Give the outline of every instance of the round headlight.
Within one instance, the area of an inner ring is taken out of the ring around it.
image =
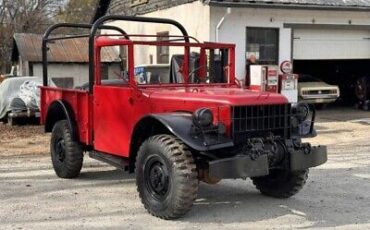
[[[307,120],[308,117],[310,112],[310,108],[308,104],[304,104],[300,103],[302,104],[298,104],[296,108],[296,115],[297,119],[301,122]]]
[[[194,115],[194,122],[198,125],[202,127],[206,127],[211,125],[213,122],[213,114],[211,110],[206,108],[202,108],[195,111],[193,117]]]

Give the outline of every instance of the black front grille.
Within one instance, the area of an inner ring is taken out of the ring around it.
[[[232,117],[232,134],[235,142],[245,141],[247,138],[262,137],[266,136],[268,133],[272,133],[277,136],[288,137],[290,134],[290,122],[291,108],[290,104],[280,104],[276,105],[265,105],[243,106],[238,106],[232,107],[231,115]]]
[[[337,94],[337,90],[333,89],[334,90],[303,90],[302,94],[305,95],[319,95],[324,94],[322,95],[331,94]]]

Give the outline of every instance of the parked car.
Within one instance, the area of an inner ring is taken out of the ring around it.
[[[299,98],[299,102],[304,102],[309,104],[324,105],[334,102],[339,98],[340,94],[340,88],[336,85],[331,85],[326,83],[320,79],[309,75],[304,74],[299,76],[298,80]]]
[[[14,77],[17,77],[15,75],[11,74],[0,74],[0,84],[6,79]]]
[[[25,118],[38,117],[40,116],[39,109],[40,98],[38,85],[39,87],[42,83],[42,79],[39,77],[12,77],[4,80],[0,85],[0,120],[6,121],[10,124],[13,125],[15,121],[21,119]]]

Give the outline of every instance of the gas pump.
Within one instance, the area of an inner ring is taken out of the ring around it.
[[[298,101],[298,76],[299,75],[291,73],[293,72],[292,63],[289,61],[285,61],[281,63],[280,68],[280,69],[283,74],[279,75],[279,93],[283,95],[287,98],[290,103],[297,103]]]
[[[278,68],[275,66],[252,65],[251,65],[250,68],[250,89],[252,90],[261,91],[265,92],[278,93],[278,82],[279,84],[278,75]]]
[[[267,80],[267,68],[266,66],[258,65],[251,65],[250,68],[250,89],[252,90],[261,91],[265,91]]]
[[[267,77],[267,87],[266,91],[269,92],[274,93],[278,93],[279,74],[278,67],[276,66],[268,66]]]

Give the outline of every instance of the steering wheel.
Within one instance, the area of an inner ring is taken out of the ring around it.
[[[188,75],[188,80],[193,73],[194,75],[193,74],[194,82],[195,83],[200,83],[201,81],[200,77],[194,74],[197,71],[202,68],[206,67],[206,65],[201,65],[203,66],[199,66],[191,71]],[[207,77],[203,80],[205,80],[206,83],[208,79],[209,81],[209,77]]]

